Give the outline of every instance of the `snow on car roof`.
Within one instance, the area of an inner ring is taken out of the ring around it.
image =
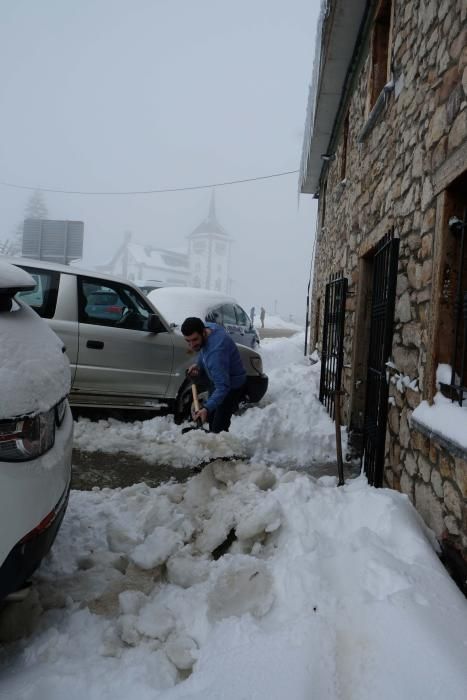
[[[23,415],[45,412],[51,408],[69,393],[70,385],[70,369],[68,359],[62,350],[63,344],[43,319],[24,303],[15,302],[12,311],[0,313],[2,331],[0,335],[0,382],[2,398],[0,402],[0,419],[8,419]]]
[[[148,295],[149,300],[154,304],[156,308],[164,317],[167,321],[180,325],[188,317],[198,317],[204,320],[209,309],[219,304],[226,303],[237,303],[234,298],[214,291],[204,289],[189,287],[165,287],[151,291]]]
[[[9,291],[14,292],[33,289],[37,284],[30,274],[19,268],[3,260],[0,260],[0,291],[4,292]]]

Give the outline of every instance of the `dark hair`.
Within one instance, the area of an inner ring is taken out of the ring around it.
[[[201,319],[196,317],[187,317],[181,326],[181,331],[184,336],[188,336],[196,333],[202,334],[205,329],[205,325]]]

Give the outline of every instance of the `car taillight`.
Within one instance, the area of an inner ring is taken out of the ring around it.
[[[257,356],[258,357],[250,357],[250,363],[252,367],[258,374],[262,374],[263,372],[263,368],[262,361],[261,357]]]
[[[113,305],[112,305],[105,307],[105,311],[111,313],[121,314],[122,312],[122,307]]]
[[[54,406],[50,411],[31,417],[27,416],[11,421],[0,421],[0,461],[25,461],[34,459],[45,453],[54,445],[55,437],[56,409]]]

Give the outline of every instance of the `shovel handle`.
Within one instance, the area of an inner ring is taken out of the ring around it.
[[[200,410],[200,406],[198,397],[198,393],[197,388],[195,384],[192,384],[191,389],[192,389],[193,403],[195,408],[195,412]]]

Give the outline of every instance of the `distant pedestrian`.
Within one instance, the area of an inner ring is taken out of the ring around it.
[[[255,311],[255,307],[253,306],[250,311],[250,316],[251,324],[253,327],[254,323]]]
[[[266,312],[264,307],[262,306],[260,310],[260,314],[261,328],[264,328],[264,323]]]

